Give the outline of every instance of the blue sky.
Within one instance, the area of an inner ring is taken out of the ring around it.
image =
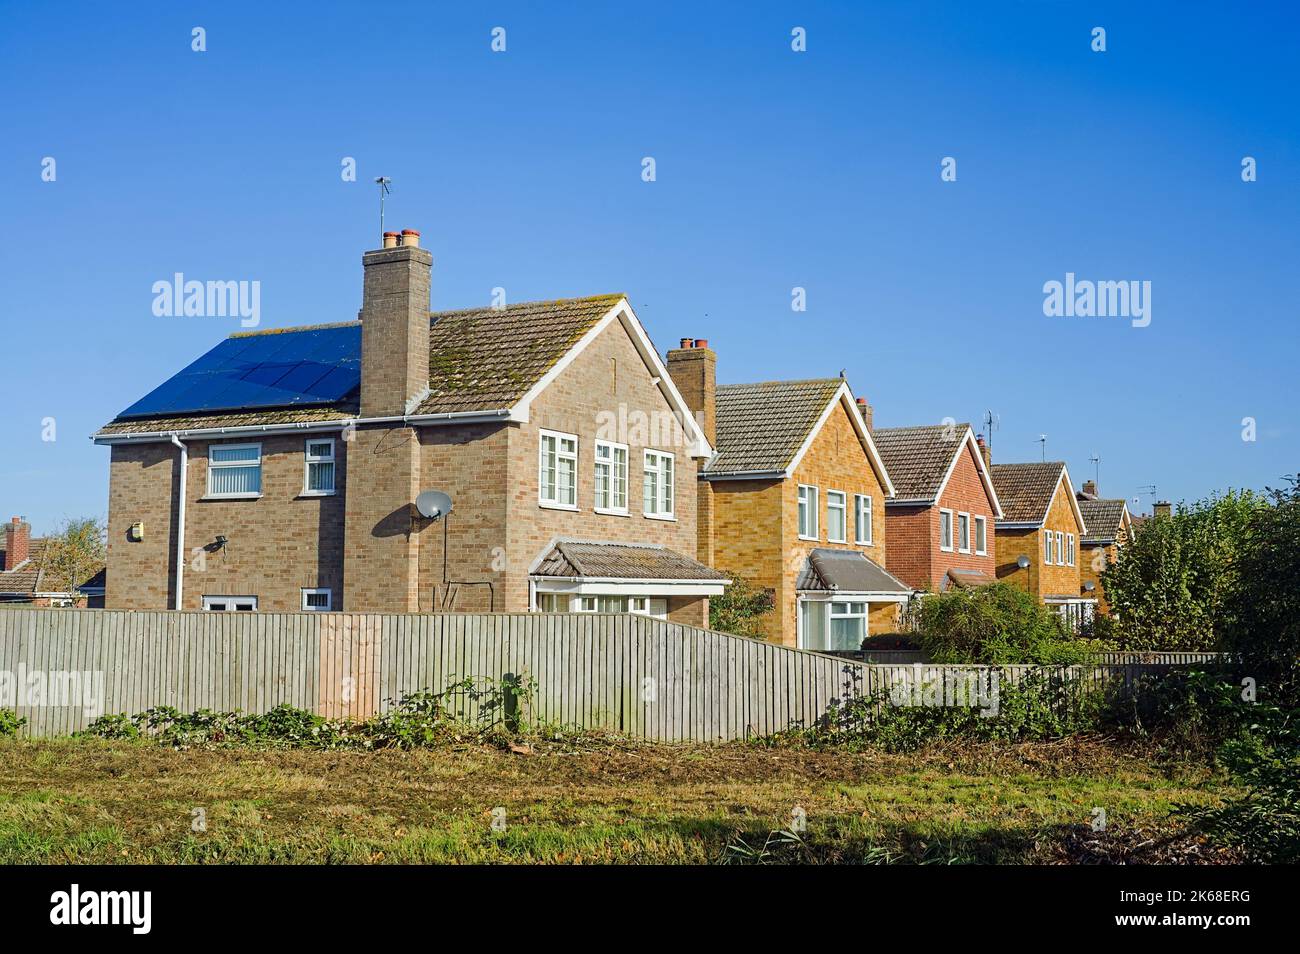
[[[46,532],[65,516],[106,513],[108,454],[86,436],[237,327],[237,319],[154,317],[151,286],[179,271],[194,279],[260,280],[263,327],[351,319],[360,305],[360,253],[377,243],[376,174],[394,179],[387,225],[419,229],[435,255],[434,308],[481,305],[499,285],[512,301],[624,290],[661,351],[683,336],[708,337],[719,353],[720,382],[846,374],[885,427],[1000,414],[996,460],[1039,460],[1039,434],[1081,483],[1099,453],[1104,494],[1191,499],[1225,487],[1276,485],[1300,468],[1296,405],[1300,101],[1294,11],[1195,4],[670,4],[224,3],[22,4],[5,0],[0,48],[0,298],[4,312],[6,413],[0,416],[0,506]],[[1151,281],[1151,320],[1045,317],[1042,286],[1070,272],[1082,279]],[[1241,181],[1242,157],[1256,157],[1258,181]],[[341,180],[342,158],[356,158],[358,182]],[[957,181],[941,182],[940,161],[957,159]],[[807,289],[807,311],[791,311],[793,287]],[[795,26],[807,29],[807,52],[790,49]],[[1095,26],[1106,28],[1106,53],[1089,48]],[[194,26],[206,29],[207,52],[191,51]],[[489,48],[495,26],[506,28],[506,52]],[[1242,418],[1257,420],[1257,441],[1242,441]],[[41,181],[43,158],[56,159],[56,181]],[[641,180],[645,156],[656,159],[656,182]]]

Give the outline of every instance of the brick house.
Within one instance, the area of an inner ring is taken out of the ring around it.
[[[997,577],[1024,588],[1041,602],[1058,611],[1073,628],[1093,617],[1097,601],[1092,586],[1085,584],[1080,570],[1079,542],[1088,531],[1064,462],[993,464],[989,470],[1004,514],[996,523]]]
[[[885,503],[889,542],[887,566],[891,573],[918,590],[941,592],[953,586],[965,587],[982,585],[996,580],[996,520],[1003,515],[981,447],[969,424],[872,429],[872,435],[897,493]]]
[[[376,612],[573,610],[640,612],[699,625],[707,622],[707,598],[722,591],[726,578],[693,559],[696,543],[696,471],[713,453],[624,295],[609,295],[437,313],[429,312],[432,257],[411,231],[385,234],[383,248],[363,254],[363,304],[358,321],[234,334],[102,428],[93,439],[111,447],[107,604],[110,608]],[[429,490],[451,496],[450,513],[419,510],[416,499]]]
[[[908,600],[912,589],[885,570],[887,529],[882,509],[894,489],[846,381],[840,378],[716,386],[716,355],[703,340],[682,339],[681,347],[667,353],[667,366],[717,451],[700,472],[698,559],[771,592],[774,607],[762,623],[767,637],[784,645],[813,649],[856,649],[869,633],[894,631],[900,605]]]
[[[1097,600],[1097,612],[1109,613],[1100,575],[1106,566],[1116,561],[1120,549],[1131,537],[1134,525],[1124,499],[1099,498],[1095,481],[1086,480],[1077,495],[1080,510],[1087,527],[1087,532],[1081,536],[1082,558],[1080,562],[1081,574],[1085,586],[1092,582]]]
[[[52,549],[47,538],[31,537],[31,527],[25,518],[15,516],[4,526],[3,547],[0,551],[0,603],[17,603],[29,606],[58,607],[103,607],[105,581],[104,570],[100,568],[74,586],[59,580],[50,560]]]

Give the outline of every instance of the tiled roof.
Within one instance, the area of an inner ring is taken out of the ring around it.
[[[724,574],[677,552],[661,546],[582,541],[557,541],[531,574],[535,576],[571,578],[575,577],[638,580],[695,580],[705,582],[727,582],[729,578]]]
[[[625,296],[617,294],[514,304],[498,309],[486,308],[430,313],[430,392],[412,413],[428,414],[510,408]],[[236,413],[226,412],[117,419],[100,429],[100,434],[148,433],[222,427],[253,427],[265,424],[326,422],[353,417],[359,413],[356,391],[335,405],[323,407],[284,407]],[[299,329],[275,329],[273,333],[288,335]]]
[[[1053,495],[1065,466],[1064,462],[993,464],[990,470],[994,487],[1002,506],[1004,517],[998,523],[1041,523],[1046,517]]]
[[[966,435],[970,425],[962,423],[954,425],[936,425],[880,429],[873,429],[872,436],[895,489],[897,500],[933,500],[938,497],[942,484],[956,454],[966,446]]]
[[[17,568],[10,570],[0,571],[0,595],[8,595],[19,594],[28,595],[45,592],[55,592],[52,588],[59,585],[51,581],[45,567],[47,555],[47,537],[31,538],[29,545],[28,559]],[[105,571],[101,569],[80,586],[103,586]],[[0,546],[0,553],[5,553],[4,549]]]
[[[159,431],[179,431],[229,427],[234,428],[271,424],[310,423],[341,421],[357,415],[358,407],[354,404],[331,407],[276,409],[235,413],[225,413],[116,420],[99,429],[101,434],[153,433]]]
[[[1094,499],[1079,499],[1078,504],[1088,531],[1081,539],[1081,543],[1088,544],[1109,543],[1115,541],[1118,537],[1126,504],[1123,499]]]
[[[45,538],[32,538],[29,544],[28,558],[18,568],[0,571],[0,592],[5,594],[20,593],[28,594],[38,592],[45,547]],[[6,552],[0,549],[0,553]]]
[[[911,588],[859,551],[843,549],[815,548],[810,553],[796,581],[796,590],[809,590],[836,591],[846,593],[879,593],[900,594],[913,592]]]
[[[956,568],[949,568],[945,575],[945,590],[948,583],[957,588],[962,589],[974,588],[995,583],[997,578],[991,574],[980,571]]]
[[[845,381],[839,378],[796,381],[781,381],[719,386],[716,391],[716,453],[704,472],[707,476],[782,471],[789,465],[818,421],[827,404]]]
[[[430,333],[430,393],[414,413],[434,413],[504,409],[512,406],[624,297],[620,294],[584,298],[514,304],[500,309],[487,308],[435,313]]]

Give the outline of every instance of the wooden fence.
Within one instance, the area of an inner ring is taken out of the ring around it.
[[[80,730],[100,714],[137,713],[154,706],[262,713],[283,702],[330,717],[364,719],[383,711],[404,694],[425,689],[440,691],[469,676],[495,685],[514,680],[534,685],[526,715],[534,721],[613,731],[645,739],[714,741],[742,738],[814,723],[844,691],[871,692],[905,681],[943,678],[944,672],[980,667],[877,666],[638,616],[614,614],[410,614],[133,612],[101,610],[0,608],[0,708],[16,709],[30,735],[53,736]],[[1168,666],[1093,667],[1081,684]],[[469,718],[486,717],[490,699],[464,698],[462,713]]]

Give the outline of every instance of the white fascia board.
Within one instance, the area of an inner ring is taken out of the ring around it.
[[[850,592],[846,591],[806,590],[797,590],[798,597],[811,601],[826,602],[834,601],[839,602],[846,601],[876,603],[907,603],[914,593],[883,592],[871,591]]]
[[[824,409],[816,424],[810,431],[804,442],[786,468],[786,476],[793,475],[818,434],[837,405],[847,402],[847,408],[850,419],[858,436],[865,443],[871,465],[880,481],[886,497],[894,497],[895,491],[886,469],[872,438],[857,408],[855,399],[847,382],[844,380]]]
[[[1053,495],[1053,501],[1056,493],[1060,492],[1061,484],[1064,483],[1068,498],[1078,523],[1079,532],[1078,536],[1081,537],[1087,533],[1087,528],[1078,504],[1077,498],[1068,474],[1068,467],[1063,465],[1056,489]],[[1044,522],[1048,515],[1044,514]],[[1049,501],[1049,514],[1051,506]]]
[[[968,447],[974,455],[978,474],[994,509],[994,516],[1000,518],[1003,514],[997,495],[971,427],[967,425],[963,437],[958,446],[958,451],[953,455],[934,502],[941,498],[951,478],[962,455]]]
[[[534,576],[532,579],[537,592],[577,595],[662,596],[719,596],[731,581],[665,580],[604,579],[586,578],[578,579]]]
[[[710,458],[714,452],[697,421],[678,390],[643,327],[626,298],[622,298],[510,409],[513,419],[527,420],[530,404],[615,320],[620,321],[628,332],[638,352],[682,424],[684,431],[693,439],[689,454],[695,458]]]

